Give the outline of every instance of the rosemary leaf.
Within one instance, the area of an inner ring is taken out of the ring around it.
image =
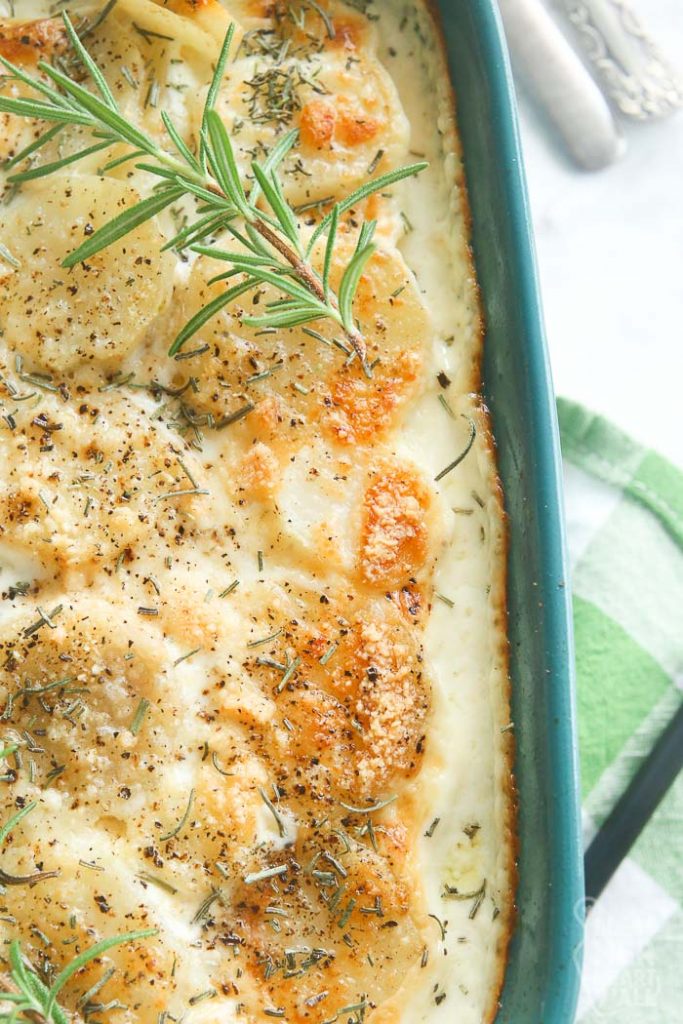
[[[160,840],[164,842],[176,837],[183,829],[189,818],[195,795],[194,787],[190,792],[187,805],[184,813],[182,817],[175,828],[161,836]]]
[[[147,712],[151,705],[149,700],[143,697],[140,701],[137,708],[132,722],[130,728],[130,732],[134,735],[138,735],[146,716]]]
[[[68,269],[86,260],[114,243],[134,229],[149,220],[183,195],[182,185],[171,185],[126,209],[112,220],[96,231],[83,243],[63,260],[61,265]]]
[[[473,420],[469,419],[470,435],[467,444],[461,453],[449,464],[435,476],[434,481],[438,482],[442,479],[460,464],[465,458],[473,446],[476,436],[476,426]]]
[[[97,153],[101,150],[107,150],[117,139],[106,139],[102,142],[97,142],[93,145],[89,145],[83,150],[47,164],[32,168],[19,174],[10,174],[7,180],[15,184],[25,181],[32,181],[36,178],[43,178],[56,171],[60,171],[62,167],[67,167],[71,164],[75,164],[77,160],[81,160],[93,153]]]
[[[357,814],[370,814],[382,809],[392,803],[397,799],[397,795],[393,795],[385,800],[376,802],[366,807],[358,807],[339,801],[340,805],[348,811]]]

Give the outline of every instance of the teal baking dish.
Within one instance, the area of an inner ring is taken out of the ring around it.
[[[509,525],[508,602],[516,750],[515,771],[519,793],[519,865],[518,912],[497,1024],[571,1024],[574,1018],[580,975],[583,917],[583,880],[573,679],[571,615],[561,501],[561,461],[554,399],[543,326],[511,74],[500,19],[493,0],[440,0],[438,4],[455,94],[472,219],[472,240],[486,323],[484,358],[484,394],[492,415]]]

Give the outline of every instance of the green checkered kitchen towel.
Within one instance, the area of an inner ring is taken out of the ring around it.
[[[652,451],[640,447],[604,419],[562,399],[558,405],[565,470],[568,537],[572,564],[584,829],[587,842],[604,819],[680,702],[683,683],[683,473]],[[584,974],[577,1020],[582,1024],[674,1024],[683,1020],[683,777],[679,777],[589,916],[584,953]]]

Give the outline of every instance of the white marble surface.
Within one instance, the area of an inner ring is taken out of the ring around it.
[[[535,230],[548,337],[557,393],[579,401],[609,417],[636,438],[683,466],[683,113],[654,124],[623,124],[628,148],[620,162],[594,175],[576,170],[567,160],[526,96],[520,94],[522,134]],[[675,64],[683,70],[683,5],[680,0],[633,0],[643,20]]]

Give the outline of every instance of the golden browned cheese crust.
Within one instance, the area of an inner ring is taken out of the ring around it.
[[[270,283],[225,305],[173,359],[167,353],[181,326],[224,290],[224,262],[160,250],[194,210],[181,202],[69,271],[60,264],[78,243],[150,192],[149,177],[117,159],[103,174],[100,153],[15,189],[4,183],[0,239],[11,257],[0,261],[0,754],[3,824],[18,810],[31,808],[0,849],[2,870],[32,881],[0,892],[0,935],[16,940],[48,985],[75,956],[101,939],[149,927],[154,935],[113,948],[73,976],[58,998],[73,1019],[114,1024],[264,1024],[270,1018],[313,1024],[417,1024],[452,1008],[465,1024],[491,1019],[500,990],[513,912],[513,802],[506,646],[504,515],[488,415],[478,396],[481,322],[462,212],[465,200],[451,108],[430,143],[427,196],[439,198],[434,224],[412,225],[411,181],[359,203],[342,215],[329,281],[338,289],[364,217],[377,219],[377,249],[363,272],[352,310],[368,346],[368,375],[333,322],[263,331],[246,322],[279,295]],[[232,135],[241,175],[291,127],[299,141],[282,168],[283,189],[305,238],[335,202],[362,183],[409,160],[417,129],[405,87],[388,60],[401,21],[386,6],[336,0],[119,0],[85,37],[125,117],[170,149],[158,108],[171,110],[184,143],[196,150],[208,85],[228,24],[236,23],[233,49],[215,104]],[[446,330],[408,240],[412,232],[437,252],[451,229],[441,193],[457,195],[456,252],[442,249],[457,281],[453,337]],[[0,20],[0,54],[28,68],[68,52],[61,20],[36,15],[34,21]],[[2,156],[10,160],[41,133],[41,125],[3,114]],[[35,168],[84,148],[87,132],[68,128],[30,158]],[[415,8],[416,34],[436,31],[422,4]],[[0,81],[1,95],[26,95],[24,83]],[[320,271],[326,251],[318,242],[311,260]],[[446,967],[454,976],[444,1009]]]
[[[56,19],[47,18],[29,22],[10,22],[0,25],[0,55],[8,60],[22,64],[34,64],[41,60],[51,60],[55,54],[66,49],[66,33],[61,22]]]

